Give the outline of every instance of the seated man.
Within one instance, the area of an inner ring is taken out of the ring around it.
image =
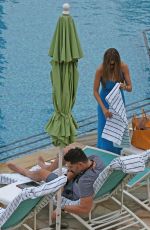
[[[94,195],[93,185],[99,174],[104,168],[103,164],[99,157],[94,155],[87,157],[81,148],[76,148],[72,149],[71,149],[64,154],[64,160],[68,169],[68,175],[67,175],[69,180],[68,182],[64,187],[63,196],[64,196],[69,199],[74,200],[79,200],[80,198],[80,204],[78,205],[68,205],[64,207],[63,208],[64,211],[70,212],[76,214],[88,214],[90,211],[92,207],[93,203],[93,193]],[[8,167],[12,170],[30,178],[36,181],[40,181],[43,180],[47,182],[49,182],[59,176],[54,173],[49,171],[50,170],[55,169],[58,167],[58,159],[56,159],[54,163],[46,168],[45,165],[40,159],[40,164],[42,168],[36,171],[29,171],[28,169],[22,168],[11,163],[8,164]],[[71,173],[71,178],[70,176]]]

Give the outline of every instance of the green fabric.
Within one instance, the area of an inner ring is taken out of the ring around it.
[[[72,18],[70,15],[62,15],[59,19],[57,23],[56,29],[53,37],[52,40],[49,52],[49,56],[51,56],[55,62],[69,62],[73,60],[77,60],[83,57],[83,53],[81,48],[80,43],[78,36],[73,19]]]
[[[117,154],[113,154],[109,153],[104,150],[100,149],[95,149],[88,147],[87,146],[84,150],[84,151],[87,156],[94,155],[99,156],[102,161],[105,167],[109,165],[113,159],[117,158],[118,156]]]
[[[54,112],[45,127],[46,131],[52,138],[52,143],[56,146],[63,147],[75,141],[76,134],[77,124],[71,112],[75,102],[78,83],[79,75],[77,68],[78,63],[78,59],[82,57],[83,55],[80,44],[75,27],[73,19],[69,16],[61,16],[58,21],[56,29],[54,34],[49,52],[49,54],[52,58],[51,63],[52,68],[51,72],[52,92],[53,102],[54,108]]]
[[[104,183],[101,188],[96,194],[94,199],[99,199],[99,198],[104,196],[104,197],[109,195],[118,187],[127,175],[128,174],[126,174],[119,170],[115,170],[117,171],[113,171]]]
[[[130,187],[134,187],[132,186],[136,185],[136,183],[141,182],[147,177],[149,176],[150,178],[150,168],[144,168],[146,169],[142,172],[137,173],[128,183],[129,188]]]
[[[30,213],[36,206],[42,198],[40,196],[39,198],[33,199],[28,199],[22,202],[17,208],[14,212],[6,222],[1,228],[2,230],[10,228],[8,229],[10,229],[18,224],[21,223],[21,222],[26,216],[30,214]]]

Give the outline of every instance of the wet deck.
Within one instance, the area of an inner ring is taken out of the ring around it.
[[[53,148],[48,148],[38,151],[26,156],[12,160],[15,163],[19,165],[24,167],[29,168],[35,165],[38,156],[42,155],[46,161],[48,161],[55,158],[59,150],[59,148],[55,147]],[[128,200],[125,196],[125,204],[145,222],[150,228],[150,212],[146,211],[136,204],[131,200]],[[83,148],[85,145],[94,146],[96,145],[96,136],[95,132],[88,134],[78,138],[76,142],[71,145],[76,146]],[[38,214],[37,223],[37,229],[45,228],[45,230],[48,226],[48,207],[46,207]],[[81,225],[81,224],[68,214],[63,214],[62,219],[62,221],[67,222],[69,225],[69,230],[77,229],[80,230],[85,230],[86,228]],[[101,206],[97,206],[95,210],[95,213],[99,213],[103,210],[104,211],[111,210],[114,205],[113,203],[109,201],[104,201]],[[0,173],[9,172],[10,172],[5,163],[0,163]],[[146,189],[141,189],[139,193],[138,192],[139,197],[144,196],[145,190]],[[19,230],[23,230],[25,228],[21,227],[20,226]],[[32,220],[28,220],[28,223],[29,221],[32,226]]]

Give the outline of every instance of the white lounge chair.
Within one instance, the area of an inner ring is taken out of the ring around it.
[[[32,229],[31,227],[24,223],[27,219],[33,217],[34,219],[33,224],[34,222],[34,230],[36,229],[36,214],[44,207],[48,204],[58,190],[63,186],[64,186],[67,180],[66,176],[63,175],[50,182],[42,184],[37,187],[26,188],[18,192],[17,196],[8,204],[6,208],[0,208],[0,228],[1,230],[6,229],[11,229],[11,230],[18,227],[22,225],[28,229]]]
[[[137,174],[130,180],[126,186],[124,191],[123,191],[125,195],[126,195],[132,199],[141,206],[145,209],[150,212],[150,167],[146,167],[144,171]],[[136,148],[133,146],[129,147],[131,148],[125,148],[122,152],[122,154],[129,155],[136,154],[140,154],[144,152],[144,150]],[[145,199],[142,198],[144,197],[137,196],[135,192],[134,194],[133,191],[137,190],[137,192],[139,188],[141,188],[142,187],[146,189],[145,194]]]
[[[145,209],[150,212],[150,168],[145,168],[145,170],[144,171],[139,173],[132,178],[128,183],[126,186],[126,189],[123,191],[125,195],[126,195],[132,199],[140,205]],[[136,195],[136,194],[132,192],[141,188],[141,187],[145,187],[146,191],[145,192],[145,198],[144,198],[137,196]]]
[[[99,175],[97,179],[94,184],[95,195],[94,196],[94,204],[100,204],[101,202],[110,198],[117,204],[119,208],[104,215],[97,216],[96,218],[92,218],[92,209],[90,213],[88,220],[86,220],[78,215],[70,214],[74,217],[88,229],[91,230],[99,229],[104,230],[109,230],[113,229],[117,230],[128,229],[148,230],[150,228],[139,218],[128,208],[123,204],[123,190],[124,186],[127,182],[131,174],[129,173],[125,173],[125,167],[127,170],[128,167],[130,173],[130,165],[129,163],[126,168],[124,159],[130,159],[130,156],[125,158],[126,157],[118,157],[118,155],[100,149],[89,147],[85,147],[84,151],[87,155],[91,154],[95,154],[101,157],[106,167]],[[81,201],[70,201],[63,197],[63,205],[71,205],[79,203]],[[118,201],[114,196],[114,195],[118,189],[120,190],[121,187],[121,201]],[[140,156],[135,157],[134,163],[137,164],[140,158]],[[143,160],[148,159],[148,156],[141,156]],[[133,171],[131,170],[134,174],[134,168]]]

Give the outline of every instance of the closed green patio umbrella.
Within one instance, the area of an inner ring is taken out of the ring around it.
[[[63,147],[75,141],[77,124],[72,115],[71,111],[74,105],[76,96],[79,75],[77,70],[78,60],[83,57],[83,53],[80,44],[74,22],[72,18],[68,13],[68,4],[64,4],[64,8],[63,15],[59,19],[57,23],[56,29],[50,47],[49,54],[52,58],[51,63],[52,68],[51,72],[52,92],[53,98],[54,112],[52,116],[48,122],[46,126],[46,130],[48,134],[52,137],[52,142],[55,146],[59,146]]]
[[[73,19],[69,14],[69,4],[63,4],[63,14],[59,17],[53,38],[51,44],[49,52],[49,56],[52,56],[51,65],[52,69],[51,70],[52,94],[53,98],[54,112],[46,125],[46,129],[47,133],[51,136],[53,145],[61,147],[60,149],[75,141],[76,132],[77,124],[71,112],[75,102],[78,83],[79,75],[77,68],[78,64],[78,59],[82,58],[83,54]],[[58,230],[60,229],[61,209],[60,211],[61,199],[61,191],[59,191],[57,208],[56,229]],[[62,169],[62,151],[60,151],[59,156],[59,168]]]

